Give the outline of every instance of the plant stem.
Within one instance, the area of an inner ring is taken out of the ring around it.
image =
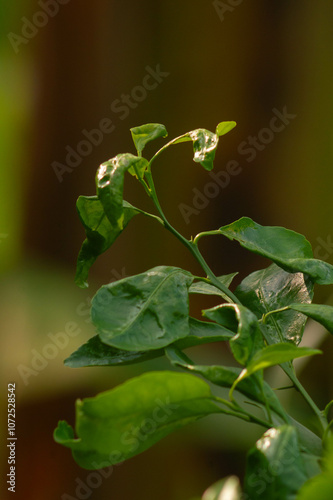
[[[196,245],[200,238],[202,238],[204,236],[216,235],[220,235],[221,234],[219,230],[210,230],[212,231],[207,231],[197,234],[193,241]]]
[[[218,397],[214,397],[214,399],[218,402],[223,404],[231,408],[233,410],[231,411],[224,411],[229,414],[250,422],[256,423],[268,429],[268,428],[273,427],[271,423],[261,419],[252,414],[251,414],[242,408],[236,403],[236,405]]]
[[[293,383],[296,390],[300,393],[316,415],[318,420],[320,424],[321,430],[324,432],[327,426],[327,421],[318,407],[312,399],[301,383],[298,379],[293,369],[293,368],[287,370],[281,365],[285,372]]]
[[[154,202],[166,229],[167,229],[186,246],[191,253],[199,263],[205,272],[211,283],[224,293],[227,297],[230,302],[240,304],[240,302],[236,296],[222,283],[220,282],[212,271],[203,257],[197,245],[194,241],[189,241],[178,232],[168,221],[164,214],[158,199],[154,183],[151,172],[147,171],[145,175],[148,182],[151,197]]]
[[[262,317],[262,321],[265,325],[266,323],[267,317],[272,314],[278,313],[286,311],[290,309],[288,306],[282,308],[270,311],[265,314],[264,313]]]

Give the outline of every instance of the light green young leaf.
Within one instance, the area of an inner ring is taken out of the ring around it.
[[[216,133],[218,136],[222,136],[226,134],[234,128],[238,124],[234,121],[225,121],[219,123],[216,128]]]
[[[248,454],[244,489],[246,496],[252,500],[261,500],[265,499],[274,500],[295,500],[298,491],[308,478],[303,459],[296,429],[292,426],[284,426],[282,427],[269,429],[257,443],[255,447]]]
[[[306,304],[294,304],[289,305],[290,308],[303,314],[309,317],[323,325],[332,335],[333,333],[333,307],[328,305]]]
[[[135,127],[130,129],[133,141],[137,151],[140,156],[143,150],[147,143],[157,138],[165,138],[168,134],[166,129],[164,125],[156,123],[150,123]]]
[[[242,500],[243,497],[240,486],[240,482],[236,476],[229,476],[215,483],[206,490],[202,496],[202,500]]]
[[[163,347],[189,334],[189,312],[188,289],[193,280],[193,275],[179,268],[164,266],[159,266],[141,274],[123,279],[101,287],[92,300],[91,316],[102,342],[117,348],[133,351],[144,351]]]
[[[210,309],[205,310],[202,312],[204,316],[231,330],[237,332],[235,336],[230,340],[230,346],[236,361],[243,365],[247,365],[257,351],[263,347],[264,343],[262,335],[258,321],[255,315],[248,309],[242,305],[232,304],[222,304]]]
[[[205,129],[197,129],[188,133],[193,143],[194,156],[193,160],[196,162],[201,164],[205,169],[209,171],[213,169],[213,163],[215,156],[215,154],[219,139],[217,135]]]
[[[54,434],[55,441],[71,449],[75,460],[82,467],[88,469],[100,469],[123,461],[141,453],[166,436],[177,429],[200,418],[213,413],[223,412],[215,403],[208,384],[193,375],[164,371],[166,372],[150,372],[130,380],[111,390],[101,393],[95,397],[76,401],[76,439],[72,428],[65,422],[60,422]]]
[[[113,243],[122,231],[118,225],[113,226],[105,214],[103,206],[97,196],[80,196],[77,201],[76,207],[81,221],[85,229],[87,238],[84,241],[78,256],[75,280],[76,284],[83,288],[88,286],[87,280],[89,269],[96,260],[98,256],[107,250]],[[129,222],[139,211],[134,207],[125,201],[123,201],[123,228],[125,228]]]
[[[268,268],[254,272],[247,276],[236,289],[234,293],[238,297],[242,304],[248,308],[255,314],[258,319],[261,319],[263,315],[271,311],[283,308],[291,304],[296,302],[305,304],[310,303],[313,297],[313,282],[302,273],[288,273],[275,264],[271,264]],[[303,315],[294,311],[290,310],[268,316],[265,323],[269,339],[276,343],[286,341],[291,341],[297,345],[301,341],[306,321]]]
[[[320,350],[303,347],[298,347],[293,344],[283,343],[276,343],[263,348],[255,353],[247,365],[233,385],[231,392],[235,389],[238,383],[248,377],[255,373],[271,366],[278,365],[300,357],[322,354]]]
[[[325,262],[313,258],[313,255],[310,243],[300,234],[282,227],[274,226],[261,226],[249,218],[244,217],[236,221],[219,229],[220,233],[231,240],[235,239],[246,249],[270,259],[283,269],[289,272],[301,272],[310,276],[313,281],[322,284],[333,284],[333,266]]]
[[[122,231],[124,229],[125,217],[123,203],[124,174],[131,168],[135,166],[140,172],[143,167],[145,168],[147,160],[128,153],[120,154],[100,165],[96,175],[96,185],[98,197],[103,207],[104,211],[112,226],[116,230]]]

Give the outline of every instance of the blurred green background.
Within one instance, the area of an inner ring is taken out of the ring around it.
[[[89,321],[89,301],[100,285],[157,265],[177,265],[199,273],[197,265],[171,236],[149,221],[138,218],[91,270],[89,290],[78,290],[73,283],[76,257],[85,234],[76,215],[75,202],[79,194],[94,195],[94,175],[99,164],[121,152],[134,152],[128,128],[152,121],[165,124],[171,138],[198,127],[214,130],[218,121],[237,120],[238,126],[220,142],[214,169],[223,179],[229,162],[237,161],[239,174],[231,176],[225,187],[209,191],[207,173],[191,160],[191,144],[177,145],[155,164],[156,182],[165,211],[178,230],[188,237],[206,229],[215,229],[246,214],[261,224],[285,226],[307,235],[318,257],[333,263],[332,193],[333,173],[333,3],[326,1],[275,0],[231,1],[116,1],[40,0],[1,4],[0,81],[0,252],[1,372],[2,386],[0,423],[6,436],[6,383],[15,381],[17,390],[17,500],[92,498],[190,500],[201,495],[206,486],[229,473],[243,474],[245,451],[261,432],[226,420],[207,419],[169,437],[154,448],[116,468],[109,477],[98,480],[76,466],[67,450],[53,443],[52,432],[60,418],[74,422],[74,399],[93,395],[148,369],[165,369],[168,365],[163,361],[120,369],[70,369],[63,366],[63,359],[95,333]],[[240,270],[240,278],[268,263],[223,239],[207,239],[201,243],[204,254],[217,275]],[[325,341],[326,355],[304,367],[303,379],[319,406],[332,397],[331,346]],[[194,353],[202,362],[221,362],[228,354],[217,345]],[[147,201],[132,179],[127,179],[126,199],[145,208]],[[67,330],[77,334],[67,338],[67,345],[55,346],[53,335]],[[7,450],[4,443],[1,452],[3,489],[6,493]],[[318,289],[316,301],[331,302],[329,288]],[[185,205],[196,210],[185,219],[179,207]],[[195,301],[192,307],[196,315],[208,304]],[[296,396],[295,414],[306,412]],[[91,133],[107,123],[109,128],[102,134]],[[149,155],[163,143],[149,145]],[[160,74],[155,79],[146,77],[152,70]],[[285,118],[272,122],[273,117],[282,113]]]

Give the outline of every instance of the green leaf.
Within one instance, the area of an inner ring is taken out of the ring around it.
[[[301,272],[310,276],[312,280],[320,284],[333,284],[333,266],[325,262],[313,258],[313,255],[310,243],[300,234],[282,227],[272,226],[261,226],[249,218],[244,217],[235,222],[220,228],[219,231],[231,240],[235,239],[245,248],[253,252],[270,259],[283,269],[290,272]]]
[[[161,348],[189,334],[189,316],[188,289],[193,280],[193,275],[176,267],[159,266],[138,275],[126,278],[102,287],[93,298],[91,312],[92,320],[102,341],[107,344],[118,348],[133,351],[142,351]]]
[[[83,288],[88,286],[87,279],[90,268],[100,254],[106,251],[113,243],[120,234],[121,230],[118,225],[113,226],[105,214],[103,206],[97,196],[80,196],[77,201],[76,207],[81,221],[85,229],[87,238],[84,240],[78,256],[75,280],[76,284]],[[125,228],[129,222],[139,211],[134,207],[125,201],[123,201],[123,211],[124,215],[123,224]]]
[[[219,123],[216,128],[216,133],[218,136],[222,136],[226,134],[234,128],[238,124],[234,121],[225,121]]]
[[[230,341],[230,346],[235,358],[240,364],[245,365],[249,362],[254,355],[264,344],[263,338],[257,318],[251,311],[242,305],[232,304],[222,304],[210,309],[204,310],[203,315],[219,324],[232,330],[237,328],[237,333]]]
[[[325,473],[311,479],[302,487],[297,496],[297,500],[329,500],[333,498],[333,476],[329,474]]]
[[[192,284],[189,289],[190,293],[210,295],[216,295],[221,296],[225,299],[225,294],[219,289],[215,286],[204,281],[199,281]],[[229,287],[233,279],[238,273],[236,272],[230,274],[217,277],[220,282],[227,287]]]
[[[101,164],[97,172],[96,179],[97,195],[102,204],[104,211],[112,226],[116,230],[122,231],[124,229],[125,213],[124,215],[123,200],[124,176],[126,171],[135,166],[140,172],[143,167],[145,168],[147,160],[143,158],[137,157],[128,153],[124,154],[119,154],[105,163]]]
[[[140,126],[134,127],[130,129],[133,141],[137,151],[139,155],[140,155],[147,143],[155,139],[160,137],[165,138],[168,134],[166,129],[164,125],[156,123],[150,123]]]
[[[241,369],[237,367],[227,367],[216,365],[206,366],[194,364],[191,360],[174,345],[171,345],[165,348],[165,352],[170,362],[174,365],[198,374],[202,376],[207,380],[218,386],[226,388],[231,388],[241,373]],[[264,406],[268,403],[271,409],[285,421],[289,421],[288,416],[281,405],[275,393],[267,383],[253,376],[242,380],[237,386],[237,391],[253,401]]]
[[[299,312],[309,317],[323,325],[332,335],[333,333],[333,307],[328,305],[306,304],[291,304],[289,307],[294,310]]]
[[[299,492],[297,496],[297,500],[327,500],[333,498],[333,442],[332,437],[326,444],[326,448],[322,462],[323,466],[323,471],[318,475],[317,475],[306,482]]]
[[[194,156],[193,160],[196,162],[201,164],[205,169],[209,171],[213,169],[213,163],[215,156],[215,154],[219,139],[217,135],[205,129],[197,129],[188,133],[193,143]]]
[[[138,179],[143,179],[144,175],[148,168],[149,164],[148,160],[142,157],[142,161],[138,162],[137,162],[131,166],[128,170],[130,174]]]
[[[244,306],[248,307],[260,320],[264,314],[274,310],[286,307],[295,302],[302,303],[311,303],[313,296],[313,282],[302,273],[289,273],[283,270],[275,264],[271,264],[268,268],[254,272],[244,279],[234,292]],[[268,337],[275,343],[286,341],[291,341],[297,345],[301,341],[306,321],[303,315],[292,310],[268,316],[265,323],[267,330]]]
[[[166,372],[150,372],[130,380],[111,390],[101,393],[95,397],[76,401],[76,440],[66,423],[60,423],[54,434],[54,438],[58,443],[71,448],[75,460],[82,467],[88,469],[97,469],[121,462],[144,451],[169,434],[179,428],[200,418],[213,413],[222,413],[221,409],[215,404],[208,384],[193,375],[164,371]]]
[[[112,366],[127,365],[145,361],[151,359],[164,355],[163,349],[152,351],[145,351],[141,352],[135,351],[128,351],[112,347],[103,343],[98,335],[96,335],[90,339],[69,356],[64,362],[65,365],[73,368],[93,366]]]
[[[162,356],[164,356],[164,348],[154,350],[144,351],[128,351],[112,347],[103,343],[98,335],[96,335],[70,355],[65,361],[65,365],[74,368],[92,366],[115,366],[132,364],[142,362]],[[177,341],[173,344],[181,349],[187,348],[208,343],[228,340],[234,336],[234,333],[214,323],[200,321],[190,317],[189,320],[189,334],[185,337]]]
[[[267,346],[255,353],[245,368],[241,373],[238,379],[237,383],[247,377],[260,370],[262,370],[271,366],[278,365],[300,357],[322,354],[320,350],[303,347],[298,347],[292,344],[284,343],[278,343]]]
[[[239,481],[236,476],[228,476],[228,477],[216,482],[205,491],[202,497],[202,500],[242,500],[243,497],[242,494]]]
[[[264,499],[275,500],[295,500],[298,491],[308,478],[299,444],[297,430],[291,426],[284,426],[277,429],[273,428],[267,431],[248,454],[244,489],[246,493],[251,500],[260,500]]]

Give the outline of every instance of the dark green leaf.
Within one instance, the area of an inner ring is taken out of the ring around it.
[[[128,381],[112,390],[100,394],[95,397],[76,401],[76,422],[75,427],[78,438],[73,438],[73,432],[66,423],[60,423],[54,434],[55,441],[72,449],[73,457],[81,467],[88,469],[98,469],[121,462],[144,451],[175,430],[204,416],[223,412],[215,403],[208,384],[193,375],[164,371],[166,372],[150,372]]]
[[[248,455],[245,482],[245,492],[251,500],[261,500],[265,499],[274,500],[295,500],[298,491],[308,478],[300,449],[297,432],[295,428],[291,426],[284,426],[277,429],[273,428],[267,431],[260,440],[256,443],[256,447],[251,450]]]
[[[91,312],[92,320],[102,341],[107,344],[118,348],[133,351],[142,351],[161,348],[189,334],[189,317],[188,288],[193,280],[193,275],[176,267],[159,266],[141,274],[120,280],[102,287],[93,298]]]
[[[225,299],[225,294],[219,289],[213,285],[203,281],[199,281],[194,283],[190,287],[188,292],[198,294],[215,295],[221,296]],[[229,287],[233,279],[238,273],[234,273],[217,277],[220,282],[227,287]]]
[[[102,204],[105,213],[111,224],[114,229],[123,230],[125,217],[123,205],[123,199],[124,177],[126,171],[135,166],[140,172],[143,167],[145,168],[147,160],[143,158],[137,157],[128,153],[123,154],[119,154],[105,163],[101,164],[97,172],[96,179],[97,195]]]
[[[226,134],[233,129],[237,125],[235,121],[225,121],[219,123],[216,128],[216,133],[218,136],[222,136]]]
[[[196,365],[183,353],[173,345],[165,347],[166,354],[172,364],[195,373],[199,374],[214,384],[226,388],[231,388],[241,373],[241,369],[237,367],[227,367],[214,365],[210,366]],[[241,381],[237,386],[236,390],[248,398],[264,406],[268,403],[271,409],[285,421],[288,421],[288,416],[281,405],[275,393],[267,383],[263,382],[254,375]]]
[[[65,360],[65,365],[74,368],[92,366],[113,366],[126,365],[145,361],[159,357],[164,355],[164,348],[147,351],[127,351],[109,346],[103,343],[98,335],[97,335],[80,347]],[[172,344],[182,349],[208,343],[228,340],[234,336],[234,333],[214,323],[200,321],[190,317],[189,320],[189,334],[185,337]]]
[[[64,362],[66,366],[73,368],[92,366],[115,366],[132,364],[145,361],[163,355],[164,353],[163,349],[152,351],[141,352],[135,351],[127,351],[109,346],[103,343],[98,335],[96,335],[90,339],[69,356]]]
[[[203,315],[221,325],[233,330],[234,326],[232,325],[237,325],[237,333],[230,341],[230,346],[235,358],[240,364],[245,365],[249,362],[255,353],[259,349],[264,345],[264,343],[258,320],[252,312],[244,306],[235,304],[223,304],[210,309],[204,310]]]
[[[285,307],[295,302],[302,303],[311,303],[313,296],[313,285],[312,281],[301,273],[288,273],[273,263],[268,268],[254,272],[244,279],[234,292],[244,306],[250,309],[259,319],[270,311]],[[287,311],[268,316],[266,323],[267,332],[270,339],[275,342],[291,341],[297,345],[301,340],[306,320],[303,316],[295,311]]]
[[[81,221],[85,229],[87,238],[83,243],[78,257],[75,281],[80,287],[88,287],[87,281],[89,269],[95,261],[99,255],[106,251],[114,242],[121,232],[118,225],[112,226],[109,220],[106,216],[102,205],[97,196],[80,196],[77,201],[76,207]],[[123,224],[124,228],[134,216],[140,212],[137,209],[125,201],[123,201],[123,211],[124,215]]]
[[[309,317],[323,325],[332,335],[333,333],[333,307],[328,305],[306,304],[291,304],[290,308],[303,314]]]
[[[333,266],[325,262],[313,258],[313,255],[310,243],[300,234],[282,227],[264,226],[259,225],[249,218],[244,217],[233,223],[220,228],[219,231],[231,240],[235,239],[245,248],[253,252],[268,258],[285,270],[291,272],[301,272],[310,276],[312,280],[320,284],[333,284]]]
[[[243,496],[240,487],[239,479],[235,476],[230,476],[215,483],[206,490],[202,496],[202,500],[242,500]]]
[[[132,136],[133,141],[138,152],[140,155],[147,143],[155,139],[160,137],[165,138],[168,134],[166,129],[164,125],[156,123],[151,123],[139,126],[130,129]]]

